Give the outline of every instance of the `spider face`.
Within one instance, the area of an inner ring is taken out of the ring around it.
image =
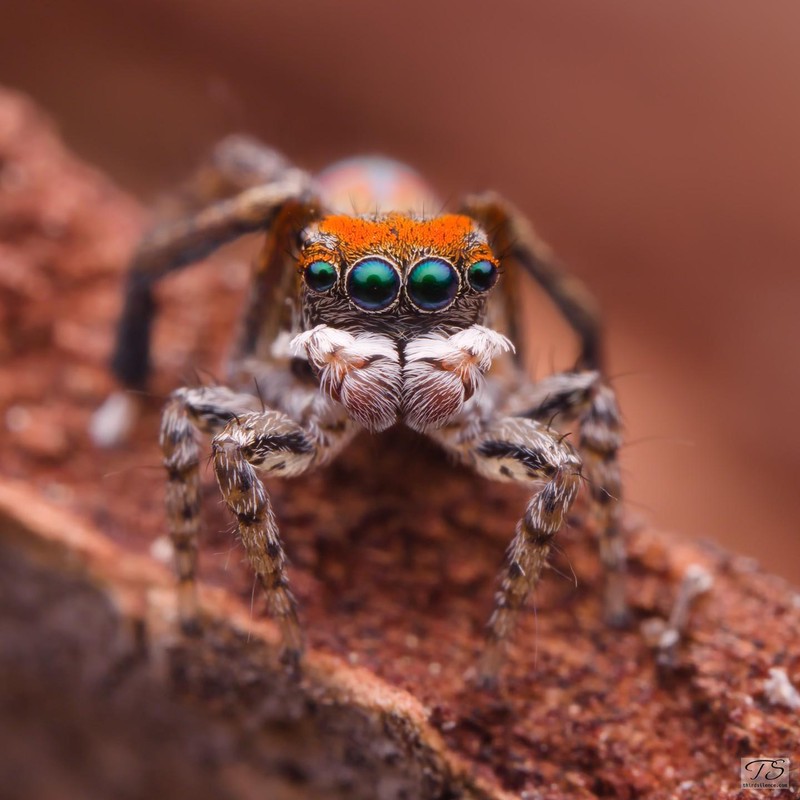
[[[328,216],[303,231],[299,269],[302,280],[301,298],[306,326],[325,324],[341,328],[403,333],[417,333],[435,328],[458,330],[478,322],[482,316],[488,293],[497,281],[498,263],[488,244],[486,235],[471,218],[459,215],[446,215],[422,221],[396,212],[373,219],[336,215]]]

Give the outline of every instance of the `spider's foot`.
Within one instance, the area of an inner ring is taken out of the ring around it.
[[[608,574],[604,601],[604,620],[608,626],[617,629],[623,629],[629,627],[632,622],[632,615],[625,596],[625,582],[622,574],[618,573]]]
[[[295,613],[291,613],[279,620],[281,631],[281,648],[279,659],[286,669],[287,673],[294,679],[300,679],[302,670],[302,661],[305,648],[305,642],[301,627]]]
[[[302,675],[302,668],[303,650],[284,646],[281,650],[279,657],[279,661],[284,667],[286,673],[291,680],[297,681],[301,679]]]
[[[481,655],[476,666],[468,671],[464,678],[480,690],[493,691],[498,688],[500,681],[500,672],[505,660],[505,649],[499,642],[490,641]]]
[[[478,669],[472,678],[473,685],[479,690],[489,692],[493,692],[498,689],[500,682],[499,675],[488,673]]]
[[[203,630],[199,618],[196,616],[181,618],[180,623],[181,632],[186,636],[194,638],[201,637]]]
[[[196,584],[192,581],[180,581],[178,585],[178,614],[181,630],[184,635],[192,637],[199,637],[202,633],[202,626],[199,617]]]
[[[606,609],[604,616],[605,623],[610,627],[616,629],[626,629],[630,627],[633,621],[633,617],[629,608],[625,607],[618,609]]]

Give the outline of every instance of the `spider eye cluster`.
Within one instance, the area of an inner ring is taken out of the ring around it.
[[[394,305],[404,287],[409,302],[422,312],[442,311],[453,303],[462,285],[462,274],[446,259],[434,256],[424,257],[412,266],[407,275],[404,286],[399,268],[386,259],[376,256],[369,256],[357,262],[345,274],[346,293],[355,304],[366,311],[375,312],[382,311]],[[304,269],[304,280],[309,289],[317,293],[325,293],[334,287],[340,277],[337,268],[327,260],[315,260]],[[471,264],[465,271],[465,279],[470,290],[480,293],[488,291],[497,281],[497,266],[489,260],[481,260]]]

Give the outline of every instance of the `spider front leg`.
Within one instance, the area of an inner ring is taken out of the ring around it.
[[[270,615],[276,620],[281,632],[282,660],[296,667],[303,650],[303,635],[298,621],[295,600],[289,588],[285,569],[286,559],[269,496],[257,472],[280,476],[298,476],[331,459],[353,435],[356,427],[344,421],[326,423],[317,419],[304,428],[281,412],[267,409],[261,412],[247,414],[233,419],[214,437],[212,446],[215,474],[225,502],[237,520],[238,532],[252,566],[265,594]]]
[[[618,453],[622,441],[620,416],[614,391],[597,371],[561,373],[551,376],[533,386],[524,396],[512,401],[515,405],[524,403],[525,410],[519,414],[549,425],[577,420],[579,447],[589,487],[599,540],[600,556],[605,572],[605,616],[610,625],[622,626],[630,619],[625,594],[626,553],[621,520],[621,483]]]
[[[581,461],[574,449],[541,423],[528,419],[507,416],[477,422],[468,412],[460,419],[460,424],[430,432],[431,436],[485,477],[502,481],[513,481],[526,484],[544,482],[533,495],[517,526],[515,536],[508,550],[508,564],[501,577],[500,588],[495,597],[495,608],[489,622],[488,642],[479,667],[481,681],[489,685],[495,681],[508,644],[527,596],[537,583],[548,556],[553,538],[561,528],[578,491],[581,477]]]
[[[197,543],[200,521],[200,477],[199,473],[200,433],[214,434],[220,431],[233,417],[258,407],[258,399],[246,395],[236,393],[224,387],[204,387],[195,389],[181,388],[173,392],[163,410],[159,440],[168,477],[166,496],[166,507],[170,538],[173,546],[178,582],[178,611],[181,625],[188,634],[198,631],[196,586]]]

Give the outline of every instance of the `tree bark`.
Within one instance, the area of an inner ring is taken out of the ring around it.
[[[800,597],[795,589],[746,560],[712,546],[640,527],[629,531],[629,593],[636,622],[627,631],[611,631],[601,620],[602,578],[592,531],[578,520],[560,536],[558,553],[525,620],[497,691],[478,691],[468,678],[481,650],[497,572],[527,498],[520,489],[489,484],[450,464],[420,438],[396,433],[358,440],[337,465],[307,479],[270,483],[310,644],[300,678],[288,676],[277,660],[277,634],[263,613],[209,473],[206,477],[206,528],[201,555],[203,634],[195,639],[179,635],[161,504],[163,481],[156,444],[160,395],[186,381],[192,366],[217,372],[235,331],[248,268],[228,253],[165,283],[157,335],[154,396],[141,398],[142,413],[129,444],[97,452],[85,436],[90,415],[112,387],[106,368],[126,260],[142,228],[143,214],[133,201],[67,152],[42,115],[21,96],[0,93],[0,405],[7,432],[0,478],[0,783],[9,797],[380,797],[701,797],[738,795],[740,757],[796,757],[798,740]],[[713,578],[713,587],[690,610],[687,626],[675,646],[659,655],[647,636],[669,617],[687,571],[698,567]]]

